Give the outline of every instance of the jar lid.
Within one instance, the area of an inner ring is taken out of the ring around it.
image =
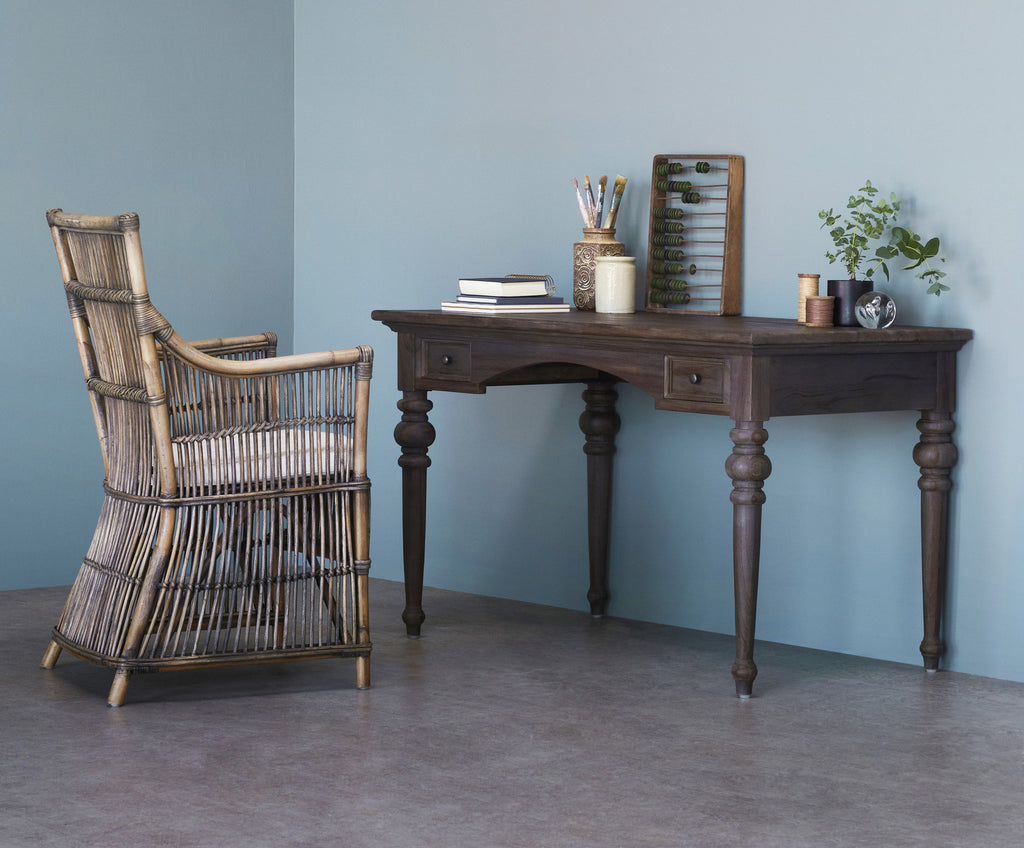
[[[595,258],[595,262],[606,262],[610,263],[614,262],[621,263],[634,263],[636,258],[631,256],[618,256],[607,255],[603,256],[599,256]]]

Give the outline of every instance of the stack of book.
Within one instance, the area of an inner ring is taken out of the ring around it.
[[[459,280],[459,294],[455,301],[444,301],[441,305],[442,311],[495,314],[519,313],[568,312],[571,306],[552,294],[550,277],[513,275],[504,277],[492,277],[464,278]]]

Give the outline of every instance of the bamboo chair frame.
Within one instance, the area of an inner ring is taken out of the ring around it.
[[[96,531],[42,660],[43,668],[53,668],[62,650],[116,671],[107,703],[122,706],[131,673],[332,656],[355,656],[357,687],[370,686],[368,599],[370,487],[366,466],[367,416],[373,352],[369,346],[300,355],[277,356],[274,333],[189,342],[180,337],[149,300],[136,214],[111,217],[71,215],[57,209],[47,212],[103,457],[105,496]]]

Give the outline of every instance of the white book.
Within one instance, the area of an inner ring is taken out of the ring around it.
[[[441,302],[442,311],[458,312],[474,314],[506,314],[515,313],[526,314],[566,312],[570,312],[570,305],[565,303],[557,304],[511,304],[505,305],[501,304],[473,303],[450,301]]]

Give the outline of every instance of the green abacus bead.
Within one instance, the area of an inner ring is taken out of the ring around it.
[[[664,277],[652,277],[650,281],[650,287],[655,290],[664,291],[672,290],[677,291],[681,291],[686,289],[688,284],[683,280]]]
[[[671,192],[686,193],[692,188],[692,184],[686,181],[657,180],[655,184],[656,189],[663,192]]]
[[[656,173],[660,176],[666,176],[672,174],[682,173],[685,167],[680,163],[663,163],[657,167]]]
[[[654,229],[657,232],[682,233],[685,228],[683,223],[679,221],[674,221],[656,220]]]
[[[683,210],[678,208],[662,207],[654,207],[652,213],[655,218],[682,218],[684,214]]]
[[[688,191],[683,194],[682,199],[684,203],[693,204],[700,203],[701,197],[699,193],[695,191]]]
[[[684,243],[684,237],[680,235],[666,234],[657,234],[652,237],[652,244],[659,246],[682,246]]]
[[[684,251],[678,250],[672,250],[662,247],[654,247],[651,252],[652,258],[657,260],[680,261],[685,260],[685,255]]]
[[[690,302],[690,294],[683,292],[652,291],[650,295],[650,302],[657,304],[684,304]]]
[[[703,174],[709,173],[711,167],[709,162],[703,161],[698,161],[695,166],[695,172]]]

